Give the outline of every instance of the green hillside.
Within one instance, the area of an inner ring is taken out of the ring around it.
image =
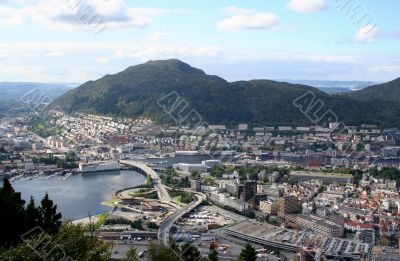
[[[351,93],[348,93],[346,96],[359,100],[365,100],[363,101],[373,100],[392,101],[396,102],[400,102],[400,78],[399,78],[392,81],[385,83],[377,85],[367,87],[361,90],[356,91]]]
[[[358,125],[363,123],[376,124],[383,126],[400,126],[400,103],[396,101],[365,100],[345,95],[329,95],[313,87],[266,80],[240,81],[231,83],[219,77],[205,74],[204,72],[178,60],[164,60],[162,61],[152,61],[139,65],[131,67],[115,75],[107,75],[98,80],[88,82],[62,96],[53,103],[52,107],[57,105],[69,112],[77,111],[120,116],[147,116],[159,121],[167,121],[169,117],[156,102],[161,98],[172,92],[176,92],[189,103],[190,107],[199,112],[203,119],[212,124],[222,123],[227,124],[234,124],[245,122],[256,125],[290,125],[294,126],[313,125],[293,104],[293,100],[310,91],[326,105],[319,113],[320,114],[329,109],[335,112],[346,125]]]

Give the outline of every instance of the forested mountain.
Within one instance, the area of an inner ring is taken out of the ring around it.
[[[245,122],[256,125],[293,125],[297,126],[313,124],[293,104],[293,100],[310,91],[315,94],[315,101],[319,99],[326,105],[317,113],[322,114],[330,108],[346,125],[356,125],[364,123],[377,124],[383,126],[400,126],[400,102],[369,99],[360,99],[356,96],[351,95],[330,95],[310,86],[266,80],[260,80],[229,82],[217,76],[207,75],[202,71],[178,60],[163,60],[161,61],[153,61],[130,67],[116,75],[107,75],[97,81],[90,81],[71,91],[56,100],[50,107],[58,105],[69,113],[77,111],[120,116],[147,116],[159,121],[165,121],[170,118],[157,103],[159,99],[171,92],[175,92],[188,102],[189,106],[197,111],[208,122],[214,124],[220,123],[229,124],[235,124]]]
[[[377,85],[370,86],[365,88],[361,90],[356,91],[352,93],[348,93],[346,96],[359,100],[369,101],[370,100],[374,100],[391,101],[400,102],[400,78],[398,78],[394,80],[389,82]]]

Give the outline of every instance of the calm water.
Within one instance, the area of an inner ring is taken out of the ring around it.
[[[115,171],[111,172],[89,173],[74,175],[65,180],[61,180],[58,176],[44,180],[40,177],[27,181],[22,181],[18,180],[12,183],[15,190],[22,193],[22,197],[27,201],[32,195],[38,203],[44,195],[47,190],[51,199],[58,205],[58,209],[63,215],[63,219],[76,219],[88,216],[89,214],[94,215],[110,210],[109,207],[101,205],[101,202],[111,199],[113,193],[122,188],[138,185],[143,183],[145,179],[144,176],[134,171]]]
[[[73,175],[63,181],[58,175],[50,179],[43,179],[43,176],[27,181],[19,180],[12,183],[16,191],[21,192],[24,199],[28,201],[32,194],[38,204],[47,191],[51,199],[58,205],[58,209],[63,215],[63,219],[77,219],[89,216],[89,214],[94,215],[108,211],[109,207],[101,205],[102,202],[111,199],[113,193],[120,189],[141,184],[146,180],[144,176],[134,171],[115,171],[111,172],[89,173]],[[209,156],[179,156],[162,159],[168,162],[157,165],[157,167],[165,167],[170,166],[175,163],[183,162],[188,163],[199,163],[203,160],[209,159]],[[148,162],[161,162],[155,158],[154,160],[145,160]],[[3,178],[0,177],[1,183]]]

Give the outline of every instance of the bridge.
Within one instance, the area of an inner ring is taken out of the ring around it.
[[[202,193],[195,193],[197,200],[194,202],[192,202],[187,205],[183,208],[175,212],[170,216],[164,220],[162,224],[160,226],[158,233],[158,239],[164,243],[166,245],[168,245],[170,231],[174,223],[176,222],[185,215],[189,213],[198,206],[202,203],[202,201],[206,199],[206,196]]]
[[[171,205],[172,205],[179,208],[180,207],[175,204],[174,204],[167,190],[166,186],[161,183],[161,180],[159,176],[152,168],[148,167],[145,163],[137,162],[129,160],[121,160],[120,163],[126,165],[130,166],[135,170],[143,174],[148,175],[152,178],[154,186],[157,192],[159,198],[161,202]]]
[[[182,208],[174,203],[167,190],[167,187],[161,183],[161,179],[155,171],[144,163],[127,160],[121,160],[120,163],[126,165],[130,166],[137,171],[144,174],[149,175],[152,179],[155,187],[157,191],[158,196],[161,202],[171,205],[177,208],[175,212],[163,221],[163,222],[160,226],[158,233],[158,239],[166,245],[168,245],[170,231],[172,227],[172,225],[176,222],[182,217],[191,211],[202,203],[202,201],[206,199],[206,195],[202,193],[197,192],[189,191],[195,194],[197,200],[189,204]]]

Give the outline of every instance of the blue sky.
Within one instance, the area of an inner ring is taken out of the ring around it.
[[[192,0],[124,0],[3,0],[0,4],[0,81],[81,82],[96,79],[106,74],[116,73],[130,66],[150,60],[178,58],[211,74],[216,74],[232,81],[263,78],[274,79],[357,80],[386,81],[400,77],[400,21],[398,17],[400,2],[395,0],[385,0],[385,4],[375,0],[249,0],[245,1],[211,0],[196,1]]]

